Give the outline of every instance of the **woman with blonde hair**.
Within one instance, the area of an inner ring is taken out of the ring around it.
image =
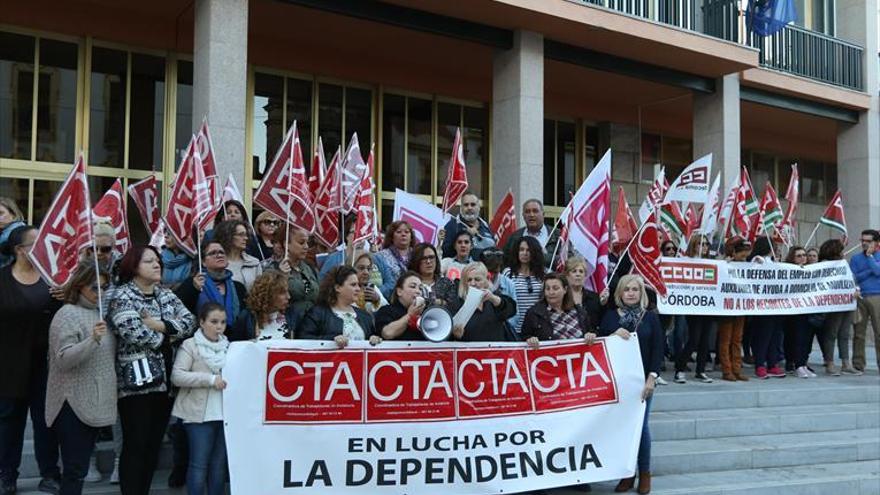
[[[585,287],[587,270],[588,269],[586,261],[581,255],[575,255],[569,257],[566,261],[564,274],[568,283],[568,288],[575,306],[579,307],[586,311],[593,326],[592,330],[598,327],[603,310],[603,306],[607,303],[607,291],[604,292],[604,297],[593,291],[589,290]]]
[[[374,266],[372,254],[369,251],[359,250],[353,254],[353,266],[357,274],[359,284],[361,288],[360,294],[356,303],[359,308],[364,310],[371,314],[375,313],[378,309],[388,304],[388,302],[382,294],[378,287],[370,281],[371,276]]]
[[[633,333],[637,333],[645,379],[645,384],[641,394],[642,401],[646,402],[646,407],[637,460],[639,481],[637,493],[644,494],[650,493],[651,487],[650,459],[651,447],[651,437],[648,421],[653,393],[655,388],[655,381],[659,376],[664,350],[664,334],[657,314],[648,310],[648,298],[642,276],[629,274],[622,276],[615,289],[614,298],[617,306],[616,310],[606,312],[599,328],[599,336],[617,335],[627,341]],[[621,480],[615,489],[616,492],[626,492],[633,488],[635,481],[635,476]]]
[[[282,223],[274,214],[268,211],[262,211],[256,218],[254,222],[254,231],[255,235],[248,244],[247,253],[261,261],[266,259],[272,257],[275,234],[277,230]]]
[[[491,289],[492,285],[488,278],[488,270],[482,262],[474,262],[466,266],[462,271],[458,292],[459,299],[450,306],[461,306],[471,288],[482,292],[481,300],[477,309],[465,325],[458,325],[453,328],[453,336],[458,340],[472,342],[495,341],[511,341],[516,340],[505,321],[516,314],[516,304],[512,299],[497,292],[493,293]],[[458,311],[459,307],[450,307],[450,311],[454,314]]]
[[[261,275],[255,280],[246,302],[247,308],[239,315],[228,335],[229,341],[287,339],[292,338],[293,333],[297,326],[300,315],[290,303],[290,298],[288,290],[288,276],[277,270],[269,270]]]

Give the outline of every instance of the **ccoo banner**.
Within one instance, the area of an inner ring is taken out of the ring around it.
[[[855,310],[855,283],[847,262],[842,260],[822,262],[802,267],[786,263],[752,263],[697,259],[662,258],[660,270],[668,291],[667,297],[658,299],[659,313],[666,314],[713,315],[720,316],[822,313]]]
[[[645,407],[640,398],[644,380],[637,339],[609,337],[588,346],[577,340],[549,343],[534,351],[519,344],[445,344],[386,342],[374,347],[359,342],[339,351],[333,342],[311,341],[233,343],[223,372],[228,384],[223,397],[232,494],[410,494],[414,493],[501,494],[628,477],[634,471]]]

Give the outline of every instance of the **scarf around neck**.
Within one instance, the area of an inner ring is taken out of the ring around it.
[[[209,340],[200,328],[193,336],[200,355],[202,357],[212,373],[219,374],[225,365],[227,351],[229,344],[227,337],[221,334],[216,342]]]
[[[622,313],[619,321],[620,327],[624,328],[630,332],[636,332],[638,324],[639,324],[645,310],[638,304],[631,306],[625,305],[619,308]]]
[[[199,308],[207,302],[213,302],[223,306],[226,313],[226,319],[228,328],[232,326],[240,310],[240,302],[237,295],[232,278],[232,273],[228,270],[224,270],[223,275],[213,274],[206,272],[206,280],[202,291],[199,296],[197,304]],[[216,284],[221,283],[225,285],[225,295],[220,294]]]

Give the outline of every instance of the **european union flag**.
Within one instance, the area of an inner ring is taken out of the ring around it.
[[[774,34],[783,28],[788,23],[797,19],[797,12],[794,4],[794,0],[749,0],[749,7],[746,15],[749,30],[761,36],[768,36]]]

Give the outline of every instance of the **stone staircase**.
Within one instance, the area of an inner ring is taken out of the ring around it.
[[[653,493],[659,495],[697,494],[702,495],[809,495],[813,494],[880,495],[880,377],[871,352],[870,367],[864,376],[820,376],[814,379],[783,378],[732,383],[720,381],[719,373],[710,373],[717,381],[711,385],[692,381],[683,385],[671,383],[671,371],[663,374],[671,385],[659,387],[653,402],[650,424],[654,440],[652,448]],[[113,460],[112,442],[98,444],[99,469],[104,473],[104,482],[85,485],[84,494],[118,493],[118,487],[107,483]],[[38,475],[29,433],[23,456],[19,493],[36,493]],[[151,493],[181,495],[185,491],[168,489],[166,483],[171,457],[169,444],[165,444]],[[616,481],[593,484],[593,493],[613,493]],[[551,490],[554,495],[573,495],[581,492],[570,489]]]

